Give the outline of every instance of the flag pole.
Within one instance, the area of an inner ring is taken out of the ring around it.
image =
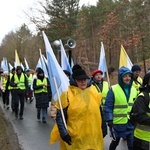
[[[64,115],[61,102],[60,97],[58,90],[58,87],[56,82],[56,78],[54,76],[53,78],[56,90],[58,96],[58,100],[61,112],[63,121],[66,128],[67,129],[66,121]]]
[[[110,87],[110,81],[108,71],[106,73],[108,83],[109,89]]]

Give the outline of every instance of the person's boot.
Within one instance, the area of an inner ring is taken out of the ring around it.
[[[21,114],[19,119],[22,120],[23,120],[23,116]]]
[[[40,114],[38,111],[37,116],[38,121],[40,121],[40,117],[41,119]]]
[[[15,117],[18,118],[18,112],[15,112]]]
[[[46,117],[42,117],[42,123],[46,123]]]

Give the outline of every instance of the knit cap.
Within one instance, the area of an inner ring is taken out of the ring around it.
[[[141,71],[141,69],[139,65],[133,65],[131,71],[133,72],[137,71]]]

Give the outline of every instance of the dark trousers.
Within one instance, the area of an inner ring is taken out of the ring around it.
[[[126,136],[127,146],[128,146],[128,150],[133,150],[133,134],[128,134],[130,135]],[[113,139],[109,147],[109,150],[116,150],[117,145],[118,146],[120,139],[121,138],[116,138],[116,139],[114,142]]]
[[[26,93],[14,93],[14,104],[15,108],[14,106],[15,110],[15,114],[18,115],[19,105],[19,101],[20,103],[20,110],[19,115],[22,117],[23,116],[24,108],[25,94]]]
[[[5,92],[2,92],[3,105],[4,104],[9,105],[9,90],[5,90]]]
[[[133,145],[133,150],[150,150],[150,142],[144,141],[135,137],[134,136]]]
[[[14,93],[12,89],[11,92],[11,108],[14,112],[15,105],[14,98]]]

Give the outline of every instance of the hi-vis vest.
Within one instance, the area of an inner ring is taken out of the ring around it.
[[[21,75],[20,80],[17,75],[18,74],[14,74],[14,83],[18,84],[16,85],[18,86],[14,89],[18,89],[25,90],[26,89],[25,84],[25,77],[23,73],[21,73]]]
[[[31,85],[32,79],[33,77],[31,73],[29,76],[27,74],[26,76],[28,80],[28,85]]]
[[[142,84],[142,78],[140,77],[138,77],[137,80],[139,82],[133,81],[133,84],[132,84],[136,89],[138,92],[139,93],[140,92],[139,89]]]
[[[1,77],[2,81],[2,90],[6,90],[6,86],[7,80],[4,76]]]
[[[150,142],[150,124],[149,126],[137,124],[135,129],[134,132],[134,136],[138,138],[139,139],[149,142]],[[145,96],[143,95],[145,94],[141,93],[138,95],[142,95]],[[147,114],[150,118],[150,113],[148,113]],[[150,101],[149,103],[149,106],[148,106],[150,110]]]
[[[127,101],[124,91],[122,89],[119,84],[112,86],[112,90],[114,94],[114,100],[115,98],[114,102],[113,117],[113,123],[116,124],[125,124],[127,123],[129,118],[129,114],[133,105],[134,101],[134,97],[135,99],[137,95],[137,93],[136,89],[132,86],[131,88],[130,95],[128,102]]]
[[[40,79],[36,79],[36,84],[37,86],[40,85],[44,85],[42,86],[47,85],[47,79],[45,77],[42,82]],[[45,88],[43,87],[44,88],[34,90],[35,93],[43,93],[41,92],[47,93],[48,91],[46,87]]]
[[[96,83],[93,83],[93,84],[96,88],[98,92],[102,93],[102,104],[100,105],[104,106],[105,102],[105,99],[109,89],[108,82],[104,81],[103,82],[103,87],[102,92]]]
[[[9,85],[8,88],[9,90],[16,89],[16,87],[13,87]],[[9,75],[9,79],[11,82],[11,79],[13,75],[11,72]]]

